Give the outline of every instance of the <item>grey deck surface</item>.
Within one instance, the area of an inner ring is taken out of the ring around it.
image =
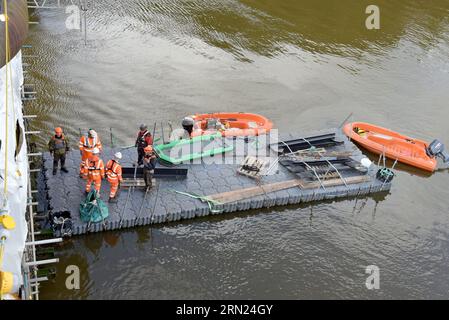
[[[144,199],[144,190],[135,188],[130,194],[130,198],[124,211],[128,189],[122,189],[115,204],[106,202],[109,208],[109,216],[105,222],[105,227],[102,223],[92,224],[87,231],[87,224],[79,220],[79,205],[84,199],[85,181],[78,177],[78,171],[80,159],[79,151],[69,152],[66,163],[69,173],[63,173],[58,170],[57,175],[52,176],[52,160],[50,154],[44,153],[44,166],[41,187],[48,198],[48,210],[52,212],[71,211],[73,223],[73,234],[78,235],[90,232],[97,232],[157,223],[161,223],[206,216],[211,214],[208,204],[173,191],[176,190],[205,196],[223,192],[257,186],[256,182],[251,178],[236,174],[237,164],[184,164],[189,170],[187,178],[182,179],[174,178],[162,178],[157,180],[157,185],[148,194],[139,217],[138,213]],[[381,191],[386,192],[392,187],[389,183],[384,185],[374,177],[377,168],[373,165],[369,173],[372,177],[371,181],[354,185],[321,188],[306,190],[298,188],[292,188],[275,192],[228,204],[220,205],[216,208],[223,210],[219,214],[263,208],[345,197],[364,195]],[[280,164],[277,173],[262,178],[261,183],[265,184],[293,179],[297,177]],[[354,151],[353,159],[360,160],[363,156],[357,147],[338,131],[339,138],[345,140],[345,144],[341,148]],[[136,149],[123,150],[122,166],[131,166],[136,157]],[[101,156],[105,164],[118,149],[105,149]],[[102,199],[107,200],[109,193],[109,184],[104,179],[101,192]],[[320,133],[337,131],[333,129],[307,133],[303,136]],[[283,139],[291,139],[300,135],[286,134]]]

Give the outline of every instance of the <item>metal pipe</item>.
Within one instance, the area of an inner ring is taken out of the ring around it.
[[[346,122],[352,117],[353,113],[351,112],[347,118],[345,118],[345,119],[338,128],[341,129]]]
[[[156,120],[154,123],[153,130],[153,143],[155,139],[155,133],[157,124]]]
[[[59,258],[53,258],[55,259],[51,259],[36,261],[26,262],[25,265],[29,267],[32,266],[37,266],[47,264],[52,264],[57,263],[59,262]]]
[[[163,125],[162,121],[160,124],[161,125],[161,129],[162,141],[164,145],[165,143],[165,138],[163,126]]]
[[[111,147],[114,148],[113,135],[112,131],[112,127],[110,127],[110,135],[111,143]]]
[[[29,280],[29,283],[33,284],[31,283],[33,283],[45,281],[48,281],[48,277],[41,277],[37,278],[33,278]]]
[[[59,243],[63,241],[63,239],[61,238],[54,238],[52,239],[48,239],[35,241],[27,242],[24,244],[28,246],[31,245],[42,245],[55,243]]]

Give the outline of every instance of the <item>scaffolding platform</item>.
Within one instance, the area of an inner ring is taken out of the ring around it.
[[[306,185],[298,180],[298,175],[279,163],[273,174],[265,175],[258,180],[236,173],[242,163],[226,164],[184,164],[171,168],[167,172],[167,167],[157,164],[160,172],[171,173],[175,170],[175,174],[155,175],[156,184],[146,195],[143,187],[122,188],[118,195],[117,202],[108,203],[109,183],[103,179],[101,190],[101,197],[109,207],[109,216],[103,223],[89,224],[81,222],[79,215],[79,206],[85,197],[85,181],[79,177],[80,153],[76,150],[68,153],[66,163],[69,173],[64,173],[59,170],[56,175],[52,175],[52,159],[49,153],[43,153],[44,165],[41,175],[40,193],[47,201],[46,207],[47,213],[70,212],[72,223],[72,234],[76,235],[153,224],[170,222],[218,214],[297,204],[308,202],[366,195],[381,192],[389,192],[392,182],[382,182],[375,177],[379,167],[373,164],[362,180],[354,180],[355,177],[341,177],[353,182],[335,183],[336,179],[328,181],[323,185],[321,181]],[[337,145],[338,150],[351,154],[351,158],[359,162],[365,155],[337,129],[308,133],[304,136],[315,134],[333,132],[343,144]],[[121,150],[123,157],[121,164],[127,168],[128,180],[137,156],[136,148]],[[101,156],[105,164],[120,148],[111,149],[105,148]],[[281,137],[286,140],[296,138],[300,134],[287,134]],[[232,201],[232,194],[239,196],[236,201]],[[270,150],[271,155],[276,158],[278,154]],[[222,202],[212,199],[229,199]],[[263,190],[263,195],[258,191]]]

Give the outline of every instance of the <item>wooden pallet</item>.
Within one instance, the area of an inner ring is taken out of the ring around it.
[[[238,173],[249,177],[258,179],[268,167],[269,163],[269,161],[252,156],[247,156],[244,160],[241,165],[237,171]]]

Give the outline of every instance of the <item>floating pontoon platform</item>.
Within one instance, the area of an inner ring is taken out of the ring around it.
[[[373,164],[364,178],[358,180],[354,177],[346,177],[348,183],[318,183],[303,185],[295,173],[280,164],[275,173],[256,179],[236,173],[240,163],[232,164],[184,164],[168,169],[158,164],[160,177],[156,174],[156,185],[145,195],[143,188],[122,188],[115,203],[108,203],[109,185],[105,179],[102,184],[101,196],[109,206],[109,217],[102,223],[91,224],[83,223],[79,217],[79,206],[85,197],[85,181],[78,176],[80,156],[78,151],[72,151],[67,156],[66,165],[70,173],[63,173],[58,170],[57,175],[52,175],[52,159],[49,153],[44,154],[44,168],[41,174],[40,192],[47,201],[45,208],[50,213],[69,212],[72,220],[72,235],[78,235],[96,232],[190,219],[197,217],[278,206],[283,206],[308,202],[358,196],[390,191],[391,183],[384,183],[376,178],[377,167]],[[352,153],[351,159],[359,161],[364,157],[360,150],[342,134],[340,130],[333,129],[318,132],[306,133],[304,137],[321,134],[334,133],[343,143],[338,146],[339,150]],[[132,166],[138,153],[133,149],[121,150],[123,155],[122,164],[126,169],[128,179],[133,179]],[[119,148],[111,149],[105,148],[100,158],[106,163]],[[292,140],[302,136],[297,134],[282,135],[282,140]],[[206,196],[215,201],[204,201]],[[270,151],[275,158],[278,153]],[[193,197],[201,195],[201,199]]]

